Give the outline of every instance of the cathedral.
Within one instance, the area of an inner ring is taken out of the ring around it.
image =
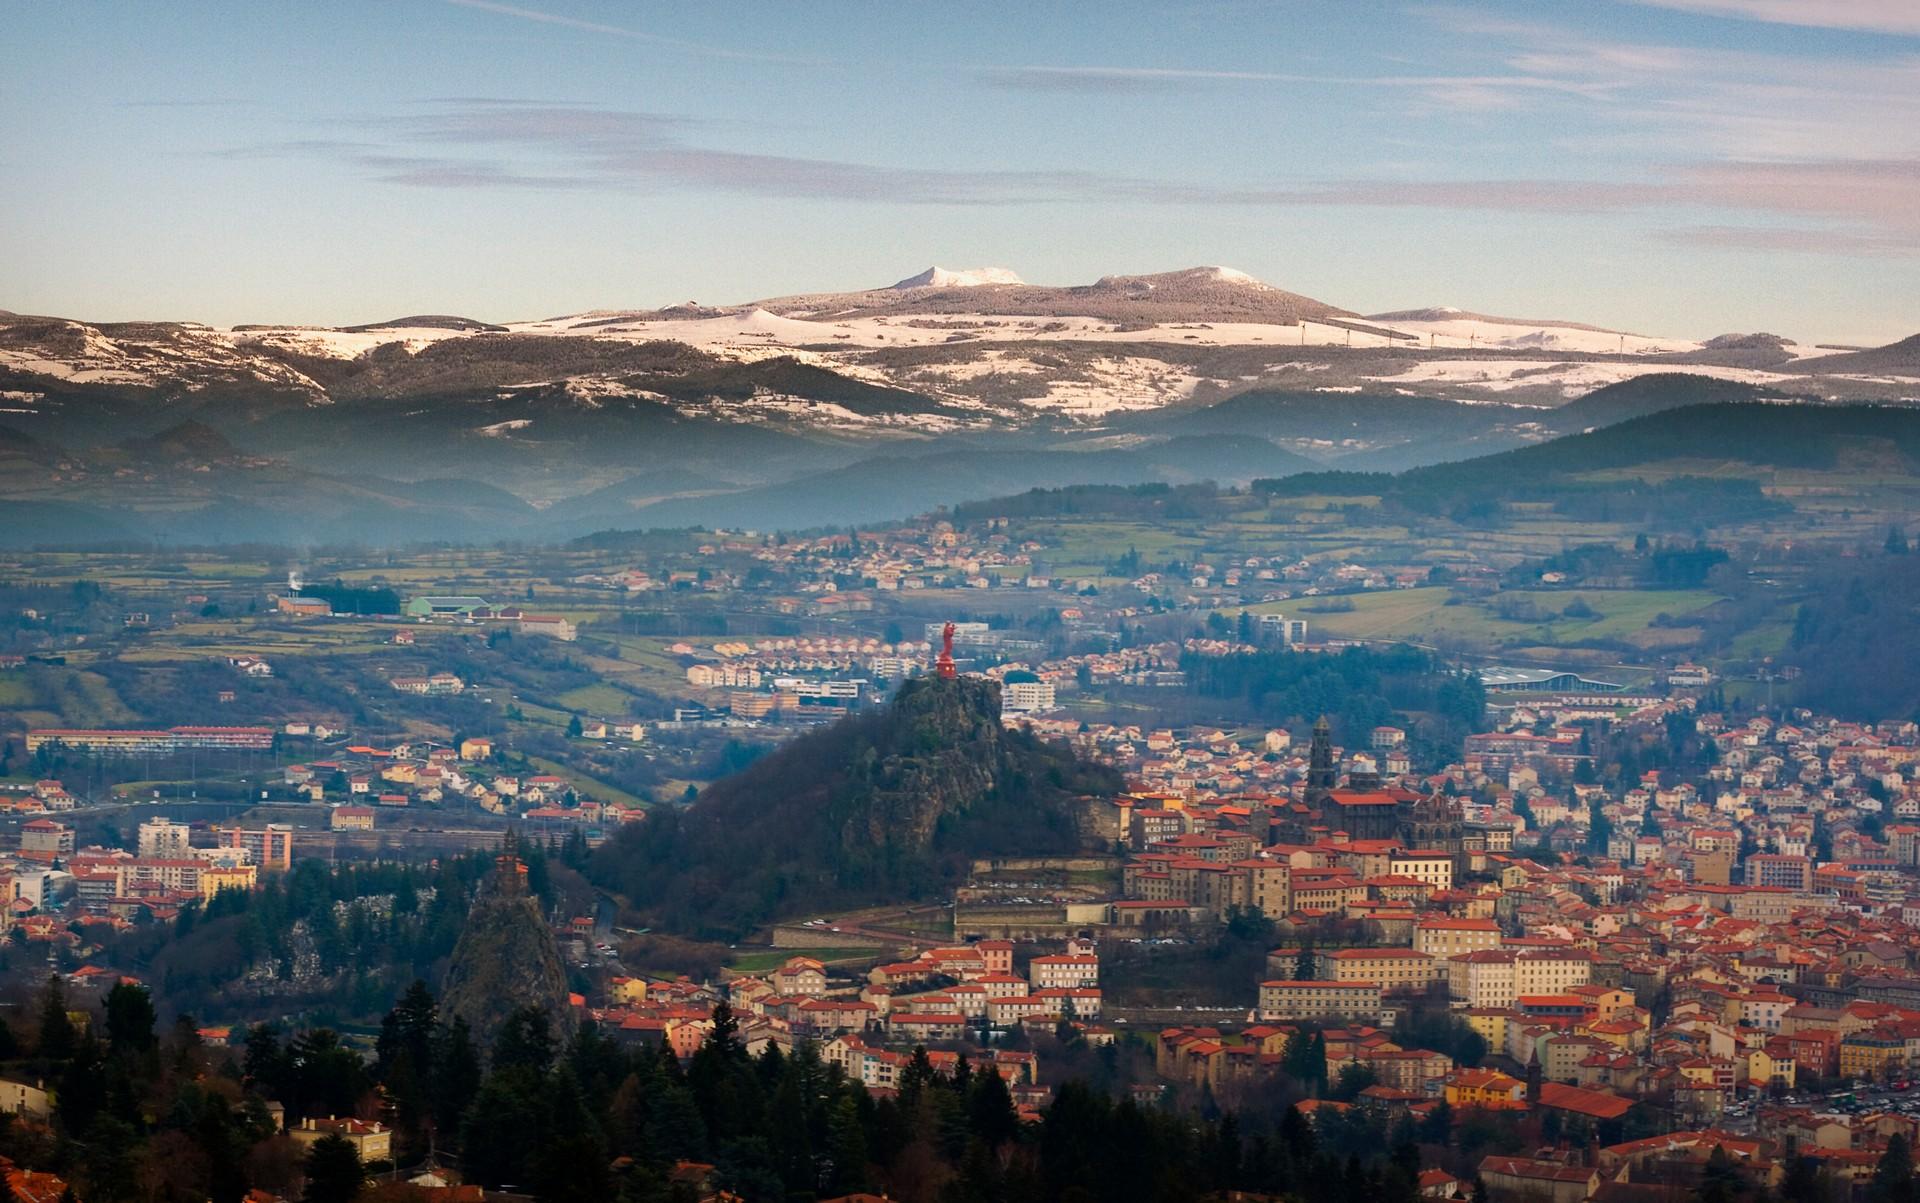
[[[1281,806],[1272,816],[1271,840],[1278,843],[1311,844],[1342,831],[1353,841],[1391,840],[1410,850],[1441,850],[1451,853],[1459,864],[1468,842],[1459,804],[1451,798],[1384,785],[1375,773],[1352,773],[1341,787],[1328,721],[1324,716],[1314,725],[1304,797]]]

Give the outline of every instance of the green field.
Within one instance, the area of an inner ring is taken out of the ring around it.
[[[23,676],[17,672],[0,675],[0,709],[22,709],[30,705],[34,699],[34,695]]]
[[[127,707],[108,681],[95,673],[64,667],[34,670],[30,678],[19,683],[31,693],[26,702],[57,714],[61,725],[77,727],[124,727],[139,724],[139,716]]]
[[[628,712],[629,694],[609,684],[597,683],[571,690],[556,696],[554,700],[567,708],[583,712],[592,716],[607,718],[624,718]]]
[[[767,973],[778,968],[794,957],[808,957],[831,965],[834,961],[872,959],[884,950],[867,947],[863,948],[817,948],[740,951],[729,960],[728,967],[740,973],[753,974]]]
[[[1449,604],[1455,595],[1448,587],[1432,587],[1343,595],[1338,598],[1301,598],[1249,607],[1256,613],[1282,613],[1307,620],[1310,637],[1327,636],[1352,639],[1401,639],[1420,642],[1447,641],[1506,647],[1540,644],[1565,644],[1591,640],[1620,640],[1651,645],[1670,642],[1659,637],[1671,633],[1650,629],[1660,613],[1678,617],[1698,612],[1723,600],[1710,590],[1616,590],[1504,591],[1492,598],[1473,598]],[[1540,617],[1506,618],[1496,609],[1499,604],[1534,608]],[[1577,601],[1592,611],[1591,616],[1573,617],[1560,613]]]

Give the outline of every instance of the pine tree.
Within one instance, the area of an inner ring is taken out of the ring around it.
[[[75,1032],[69,1016],[64,988],[59,975],[50,975],[42,997],[37,1055],[41,1060],[62,1061],[72,1057],[75,1046]]]
[[[461,1117],[479,1089],[482,1077],[478,1051],[472,1040],[469,1026],[465,1018],[457,1018],[440,1033],[434,1047],[430,1097],[433,1116],[437,1130],[457,1142]]]
[[[1312,1052],[1312,1034],[1305,1029],[1298,1029],[1289,1035],[1283,1047],[1281,1065],[1284,1072],[1304,1086],[1312,1080],[1311,1058]]]
[[[935,1081],[936,1074],[924,1045],[916,1045],[906,1067],[900,1075],[899,1084],[900,1097],[911,1105],[927,1087]]]
[[[1785,1203],[1821,1203],[1826,1194],[1819,1179],[1818,1163],[1812,1157],[1796,1156],[1789,1160],[1784,1178],[1779,1189],[1780,1197]]]
[[[1920,1193],[1916,1188],[1914,1164],[1910,1146],[1904,1135],[1896,1133],[1889,1139],[1887,1148],[1877,1163],[1866,1194],[1870,1203],[1915,1203]]]
[[[563,1063],[545,1091],[548,1106],[544,1137],[533,1159],[538,1198],[545,1203],[600,1203],[612,1194],[608,1173],[608,1158],[597,1123],[584,1105],[579,1081],[574,1076],[571,1066]]]
[[[110,1054],[117,1056],[147,1052],[154,1048],[156,1015],[150,994],[145,987],[123,981],[116,984],[106,997],[106,1023]]]
[[[306,1184],[302,1197],[303,1203],[350,1203],[359,1195],[364,1183],[364,1171],[355,1145],[337,1133],[328,1133],[313,1144],[306,1158]]]
[[[842,1097],[829,1114],[828,1126],[827,1153],[829,1163],[828,1192],[830,1196],[842,1196],[868,1191],[871,1184],[868,1145],[865,1131],[852,1095]]]
[[[974,1076],[968,1107],[969,1125],[974,1136],[996,1151],[1018,1133],[1019,1121],[1010,1093],[1001,1074],[996,1068],[990,1066]]]
[[[415,980],[385,1018],[376,1048],[379,1067],[389,1066],[402,1051],[410,1053],[417,1069],[425,1069],[432,1064],[432,1043],[439,1021],[437,1002],[423,980]]]

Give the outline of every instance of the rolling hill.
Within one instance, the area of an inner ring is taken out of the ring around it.
[[[1845,469],[1855,459],[1872,463],[1875,475],[1920,486],[1920,410],[1874,406],[1821,406],[1745,401],[1695,405],[1656,412],[1611,426],[1497,454],[1412,469],[1399,474],[1339,472],[1305,474],[1256,484],[1258,490],[1277,497],[1323,494],[1378,497],[1382,504],[1475,525],[1498,524],[1501,508],[1517,502],[1547,503],[1568,517],[1637,523],[1648,529],[1675,531],[1783,515],[1793,507],[1762,486],[1775,471],[1827,472]]]
[[[1920,372],[1920,334],[1916,334],[1891,344],[1862,351],[1849,352],[1801,360],[1795,366],[1800,370],[1811,373],[1885,373],[1910,377]]]

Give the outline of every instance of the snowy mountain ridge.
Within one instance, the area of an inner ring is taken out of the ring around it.
[[[498,323],[436,313],[348,326],[242,325],[220,330],[191,322],[92,323],[0,312],[0,393],[10,414],[102,396],[127,404],[214,398],[231,405],[369,403],[413,397],[440,399],[513,390],[552,406],[657,405],[689,417],[886,434],[1044,425],[1097,430],[1127,412],[1209,404],[1248,391],[1391,394],[1553,407],[1609,383],[1675,370],[1817,395],[1904,402],[1920,391],[1902,356],[1856,361],[1820,359],[1820,349],[1774,335],[1723,335],[1709,340],[1641,335],[1578,321],[1504,317],[1443,305],[1364,314],[1268,284],[1234,268],[1203,266],[1060,286],[1028,284],[1004,266],[950,270],[936,265],[884,288],[775,297],[734,305],[681,304],[657,309],[601,309],[542,319]],[[787,372],[840,382],[826,392],[881,390],[851,406],[779,380],[740,387],[734,376]],[[662,390],[662,366],[690,381],[686,388]],[[488,438],[532,436],[496,420]]]

